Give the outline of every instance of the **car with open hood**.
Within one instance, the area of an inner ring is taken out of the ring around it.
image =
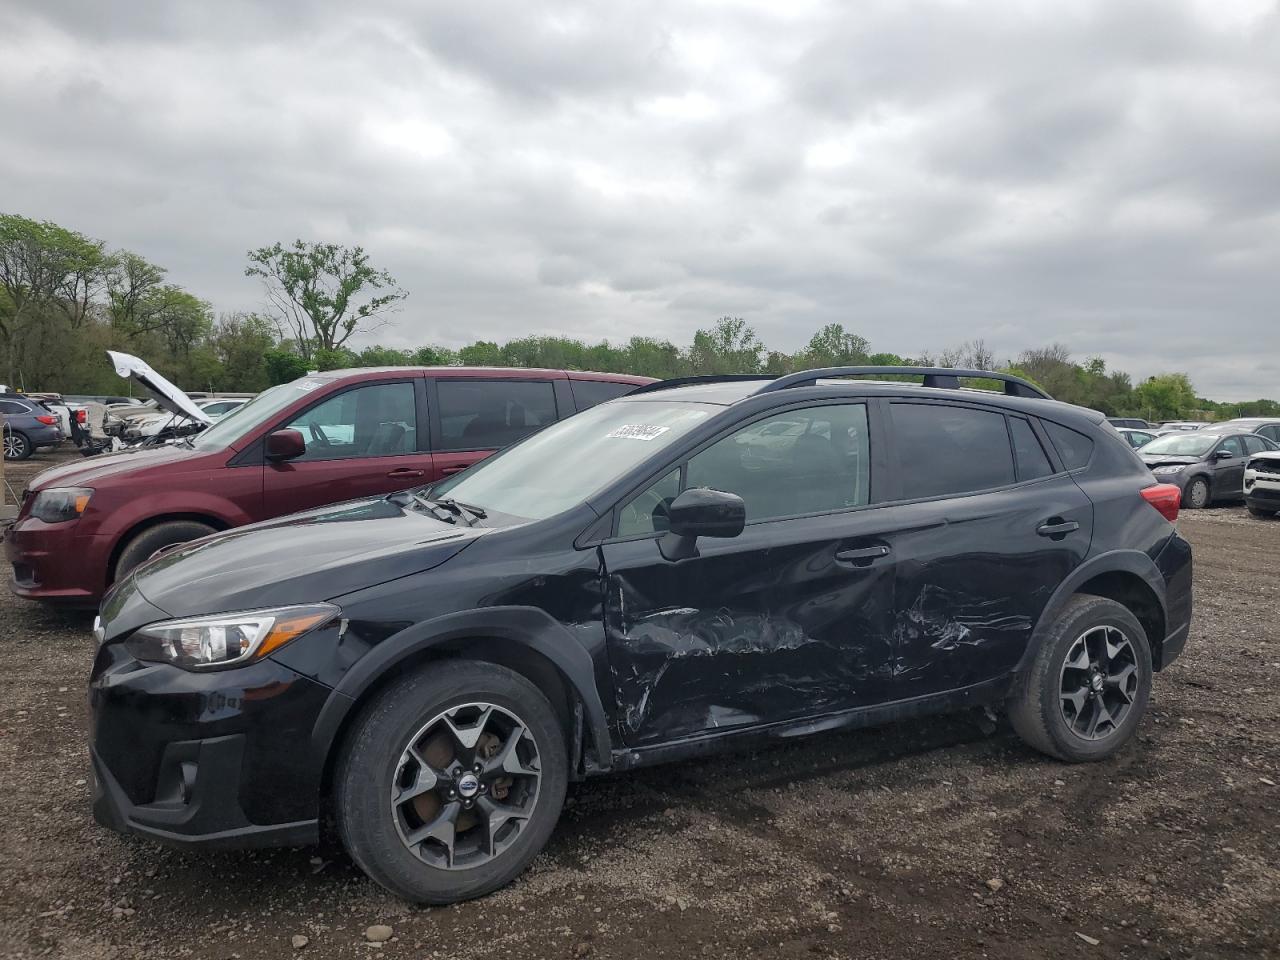
[[[861,367],[647,386],[555,424],[437,485],[366,498],[227,532],[165,552],[123,578],[102,604],[90,691],[95,817],[110,827],[189,847],[313,843],[326,810],[354,861],[381,885],[414,902],[442,903],[484,894],[513,878],[539,852],[556,824],[569,780],[942,710],[985,706],[1006,709],[1016,731],[1039,751],[1070,762],[1110,758],[1134,737],[1157,672],[1180,654],[1191,622],[1191,552],[1175,528],[1179,490],[1158,482],[1098,413],[1050,400],[1035,386],[1009,374],[934,369]],[[922,384],[843,379],[884,374],[923,376]],[[961,381],[1000,382],[1005,392],[961,389]]]
[[[1222,433],[1206,429],[1194,431],[1169,433],[1149,442],[1136,451],[1158,480],[1177,486],[1182,494],[1182,506],[1193,509],[1203,508],[1219,501],[1239,501],[1244,497],[1243,480],[1246,461],[1249,457],[1267,450],[1278,449],[1276,444],[1253,433]]]
[[[553,370],[445,367],[424,368],[389,367],[326,371],[266,390],[223,419],[176,443],[117,451],[44,471],[27,486],[16,522],[6,533],[5,548],[14,573],[12,591],[25,598],[93,605],[114,580],[162,548],[227,529],[339,501],[420,485],[459,471],[500,448],[594,404],[652,381],[630,375]],[[170,413],[204,421],[210,418],[185,394],[139,359],[115,353],[112,361]]]

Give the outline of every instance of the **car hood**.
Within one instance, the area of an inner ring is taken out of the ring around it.
[[[126,581],[152,604],[174,617],[292,604],[317,602],[423,571],[443,563],[494,528],[468,527],[439,520],[397,500],[381,498],[349,502],[230,530],[165,552],[135,570]]]
[[[103,480],[135,470],[178,463],[184,460],[201,458],[209,454],[205,451],[199,451],[186,446],[164,446],[122,450],[103,454],[42,471],[28,486],[33,491],[54,487],[77,486],[92,487]]]
[[[1270,461],[1280,462],[1280,451],[1263,451],[1258,453],[1250,455],[1250,460],[1264,459]]]
[[[207,424],[211,422],[209,418],[186,394],[165,378],[156,372],[144,361],[132,355],[108,350],[108,354],[119,376],[128,378],[139,384],[165,411],[187,417],[197,422]]]
[[[1182,455],[1172,455],[1144,454],[1139,448],[1137,452],[1144,462],[1150,467],[1165,465],[1172,465],[1183,466],[1199,462],[1203,458],[1194,456]]]

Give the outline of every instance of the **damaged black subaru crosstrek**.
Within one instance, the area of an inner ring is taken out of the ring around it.
[[[1159,484],[1100,414],[1050,400],[1029,383],[1006,375],[914,368],[837,368],[780,377],[656,383],[554,425],[436,487],[335,506],[216,535],[157,556],[121,582],[103,603],[91,687],[96,817],[107,826],[189,846],[300,844],[316,840],[326,810],[353,859],[378,882],[414,902],[443,903],[486,893],[516,877],[549,838],[570,780],[749,744],[968,706],[1004,705],[1016,731],[1035,748],[1069,762],[1104,759],[1130,740],[1146,708],[1153,676],[1183,649],[1191,616],[1191,548],[1175,531],[1178,489]],[[924,383],[834,379],[907,372]],[[980,375],[1003,391],[961,389],[961,379]]]

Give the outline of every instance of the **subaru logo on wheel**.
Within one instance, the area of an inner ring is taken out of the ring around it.
[[[458,780],[458,791],[461,796],[465,798],[470,798],[475,796],[479,790],[479,780],[473,773],[467,773]]]

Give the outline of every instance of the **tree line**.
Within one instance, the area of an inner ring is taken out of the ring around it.
[[[169,280],[166,269],[131,251],[117,249],[54,223],[0,213],[0,369],[9,388],[70,393],[119,393],[124,386],[104,358],[106,348],[138,354],[165,376],[190,390],[255,392],[313,371],[365,366],[436,365],[539,367],[633,373],[661,378],[738,373],[780,374],[806,368],[849,365],[921,365],[1011,372],[1032,380],[1058,399],[1099,409],[1109,415],[1167,419],[1280,415],[1280,403],[1266,399],[1241,403],[1219,403],[1198,397],[1186,372],[1168,372],[1135,383],[1125,372],[1110,370],[1099,356],[1076,361],[1067,347],[1057,343],[1002,359],[981,339],[909,356],[873,350],[869,340],[839,324],[826,324],[793,354],[769,349],[744,318],[723,316],[696,332],[687,345],[647,336],[591,343],[568,337],[528,336],[502,342],[479,340],[456,350],[432,344],[405,350],[377,344],[356,348],[351,341],[372,336],[389,322],[407,295],[388,272],[374,266],[363,248],[299,241],[248,250],[244,273],[263,282],[262,312],[216,312],[211,304]]]

